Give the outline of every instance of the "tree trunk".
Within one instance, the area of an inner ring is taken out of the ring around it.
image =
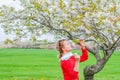
[[[83,80],[94,80],[94,74],[92,75],[85,75],[84,77],[85,79]]]
[[[99,60],[98,60],[96,64],[90,66],[86,66],[84,69],[84,80],[94,80],[94,75],[103,69],[105,65],[109,59],[113,52],[112,50],[108,50],[106,53],[107,54],[103,59]]]

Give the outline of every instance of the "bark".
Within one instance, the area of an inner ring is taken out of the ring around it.
[[[88,75],[84,76],[85,78],[85,80],[94,80],[94,75]]]
[[[112,54],[114,50],[110,50],[106,51],[106,54],[110,54],[108,55],[102,59],[96,61],[98,62],[94,65],[88,66],[87,65],[84,69],[84,75],[85,79],[83,80],[94,80],[94,75],[103,69],[105,65],[109,59]],[[97,52],[96,54],[98,54]]]

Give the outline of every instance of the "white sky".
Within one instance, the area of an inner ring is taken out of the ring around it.
[[[0,0],[0,6],[4,5],[9,6],[15,7],[16,10],[18,10],[22,8],[20,5],[20,1],[18,0]]]
[[[18,0],[0,0],[0,6],[4,5],[9,6],[11,6],[15,8],[15,10],[23,9],[22,8],[20,5],[20,1]],[[5,34],[3,29],[2,29],[0,25],[0,41],[3,41],[7,38],[13,39],[15,36],[11,35],[7,35]],[[54,38],[55,37],[49,34],[47,35],[42,35],[40,38],[41,40],[46,39],[50,40],[51,42]]]

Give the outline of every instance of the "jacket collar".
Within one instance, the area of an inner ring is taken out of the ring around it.
[[[72,52],[70,52],[61,57],[61,60],[67,60],[72,56],[73,56]]]

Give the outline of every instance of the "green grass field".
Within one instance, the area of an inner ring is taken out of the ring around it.
[[[41,49],[43,50],[37,49],[0,49],[0,80],[63,80],[62,78],[62,74],[61,70],[59,66],[59,59],[55,56],[57,56],[58,52],[54,50],[47,50]],[[120,80],[120,51],[115,51],[115,52],[106,65],[102,71],[95,75],[95,80]],[[80,71],[79,75],[81,80],[83,80],[83,68],[87,65],[91,65],[95,63],[96,62],[94,57],[90,54],[89,55],[89,60],[85,62],[80,64]],[[78,52],[80,54],[82,53],[79,51],[72,51],[74,52]]]

